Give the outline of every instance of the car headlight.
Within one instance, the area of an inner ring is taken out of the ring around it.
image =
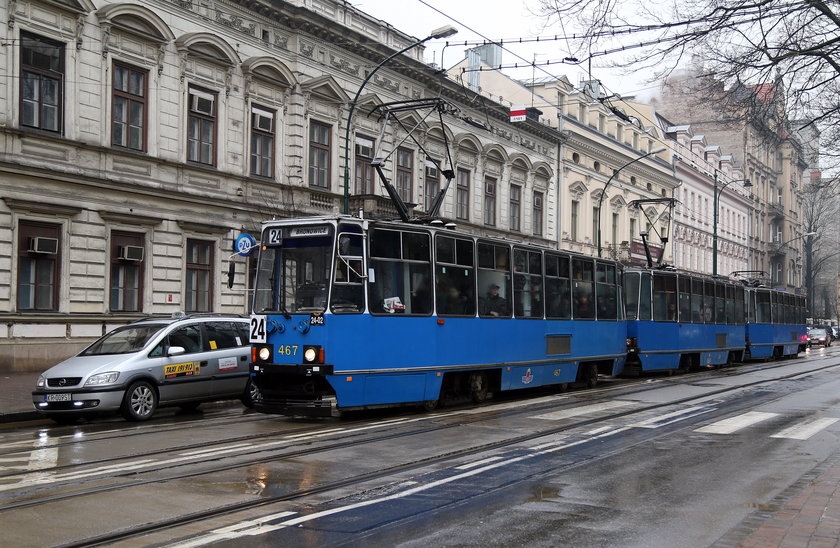
[[[46,378],[43,374],[38,377],[38,378],[36,382],[36,387],[41,388],[43,388],[46,384]]]
[[[111,384],[116,382],[119,376],[119,372],[107,372],[91,376],[85,383],[86,386],[93,385],[100,385]]]

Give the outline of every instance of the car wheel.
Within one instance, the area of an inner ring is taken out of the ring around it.
[[[158,398],[156,391],[150,383],[146,381],[139,381],[132,384],[126,392],[123,401],[121,408],[121,414],[126,420],[135,421],[141,421],[148,420],[153,414],[157,408]]]
[[[254,402],[257,400],[261,399],[259,388],[253,383],[249,376],[249,378],[246,384],[245,390],[241,398],[241,401],[245,407],[249,408],[253,408]]]

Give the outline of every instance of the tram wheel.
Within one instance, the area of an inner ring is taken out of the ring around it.
[[[558,386],[557,384],[558,390],[561,393],[568,391],[568,383],[560,383]]]
[[[587,373],[586,384],[587,388],[595,388],[598,383],[598,369],[596,364],[589,364],[587,367]]]
[[[486,373],[480,372],[470,374],[469,382],[471,399],[475,403],[481,403],[486,401],[488,393],[488,382]]]
[[[423,402],[422,406],[425,411],[433,411],[438,408],[439,404],[439,399],[434,399],[436,400],[427,400]]]

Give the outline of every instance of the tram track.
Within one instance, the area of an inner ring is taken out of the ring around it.
[[[559,403],[571,398],[573,393],[548,395],[549,401],[540,398],[514,399],[514,408],[497,400],[479,407],[474,406],[450,409],[445,412],[424,415],[413,419],[388,419],[383,423],[380,418],[341,422],[341,430],[331,429],[326,433],[338,435],[355,432],[357,428],[378,424],[397,425],[418,421],[426,421],[448,416],[467,415],[463,420],[440,426],[418,429],[393,436],[374,437],[357,443],[370,443],[434,431],[517,414],[540,412],[554,407]],[[296,428],[267,436],[264,432],[161,449],[38,469],[37,474],[45,474],[156,456],[239,443],[257,441],[264,442],[273,438],[280,442],[284,438],[299,438],[308,434],[317,436],[323,432],[323,423],[317,426]],[[697,376],[708,375],[710,371],[699,371],[674,377],[664,377],[657,379],[643,378],[638,381],[614,387],[586,390],[579,393],[584,396],[597,395],[599,391],[620,392],[612,395],[627,398],[660,388],[663,383],[680,383],[686,379],[690,380]],[[180,430],[180,427],[171,429],[128,433],[124,435],[55,444],[39,447],[52,449],[89,443],[99,443],[127,437]],[[770,366],[761,366],[747,370],[740,366],[715,371],[728,375],[749,373],[759,368],[763,371],[789,366],[789,362]],[[726,388],[706,395],[706,397],[766,382],[762,380],[733,388]],[[246,421],[227,421],[226,425],[271,420],[273,416],[262,416]],[[341,442],[320,447],[319,452],[347,447],[346,443]],[[311,450],[281,455],[277,459],[291,458],[312,454]],[[221,471],[254,463],[250,461],[203,472]],[[840,367],[840,363],[809,370],[807,374]],[[0,473],[0,479],[22,476],[26,473]],[[163,470],[170,467],[160,467],[142,471],[148,473]],[[690,398],[684,401],[676,401],[671,403],[685,403],[695,398]],[[0,454],[18,454],[22,451],[12,451]],[[799,372],[783,378],[788,378],[804,374]],[[191,475],[172,477],[176,480]],[[654,408],[644,408],[637,411],[646,411]],[[0,506],[0,512],[6,507]]]
[[[500,450],[572,430],[652,411],[664,407],[691,402],[765,384],[817,373],[840,367],[835,363],[744,384],[707,391],[702,394],[662,403],[650,404],[636,408],[580,420],[493,442],[451,451],[443,455],[406,462],[303,489],[299,489],[279,495],[224,505],[153,522],[67,544],[66,546],[86,546],[107,544],[178,526],[259,508],[266,505],[294,500],[389,477],[401,473],[432,465],[438,465],[485,452]],[[202,470],[168,476],[164,478],[152,478],[32,500],[0,507],[0,512],[41,505],[78,496],[99,494],[114,490],[211,474],[266,462],[275,463],[328,451],[419,435],[520,413],[532,413],[557,406],[547,402],[542,405],[503,409],[495,413],[491,404],[484,412],[483,408],[464,410],[418,418],[411,421],[466,415],[448,424],[436,424],[383,435],[349,440],[285,453],[267,458],[263,456]],[[620,387],[638,386],[638,390],[620,395],[624,398],[655,388],[649,382]],[[690,379],[686,374],[679,379]],[[777,367],[791,364],[787,361]],[[142,472],[160,471],[164,468]],[[594,391],[581,392],[588,395]]]
[[[258,441],[286,436],[297,437],[310,433],[317,434],[323,430],[324,424],[295,428],[267,436],[264,432],[184,445],[87,461],[38,469],[39,474],[53,473],[85,467],[110,464],[131,459],[137,459],[229,444]],[[548,396],[553,401],[515,398],[517,408],[507,408],[505,403],[495,400],[483,406],[450,409],[442,415],[437,413],[420,417],[415,420],[427,420],[447,415],[465,413],[472,415],[501,411],[501,416],[540,411],[551,407],[566,398],[575,397],[570,393],[563,396],[556,394]],[[194,428],[194,424],[163,428],[156,427],[141,431],[122,432],[118,435],[77,440],[39,446],[38,449],[58,449],[71,446],[76,447],[86,444],[93,444],[154,434],[171,433]],[[661,383],[678,382],[709,374],[710,370],[703,370],[672,377],[661,377],[657,379],[641,378],[637,381],[605,389],[614,392],[620,392],[620,397],[629,397],[659,388]],[[748,373],[757,369],[765,371],[788,366],[790,361],[770,365],[761,365],[748,369],[742,364],[716,371],[727,375]],[[245,419],[227,420],[209,426],[213,427],[245,424],[273,420],[273,416],[261,415]],[[351,430],[364,424],[376,424],[381,418],[350,421],[344,420],[341,424],[342,430]],[[485,419],[479,416],[450,425],[456,427]],[[18,472],[0,473],[0,479],[25,475]],[[0,451],[0,456],[24,453],[20,450]],[[599,393],[597,387],[580,393],[587,396]],[[404,434],[427,433],[428,428]],[[344,447],[340,444],[333,447],[327,446],[323,450]],[[834,364],[814,371],[836,367]],[[500,413],[494,413],[493,418],[499,417]],[[388,419],[395,422],[401,419]],[[202,427],[209,423],[203,422]]]

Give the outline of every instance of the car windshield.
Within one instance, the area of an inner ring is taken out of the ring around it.
[[[143,349],[152,337],[164,328],[167,324],[143,324],[145,325],[127,326],[118,328],[105,335],[79,354],[83,356],[101,355],[122,354],[133,353]]]
[[[810,330],[809,331],[809,335],[816,336],[825,336],[827,332],[823,329],[812,329]]]

